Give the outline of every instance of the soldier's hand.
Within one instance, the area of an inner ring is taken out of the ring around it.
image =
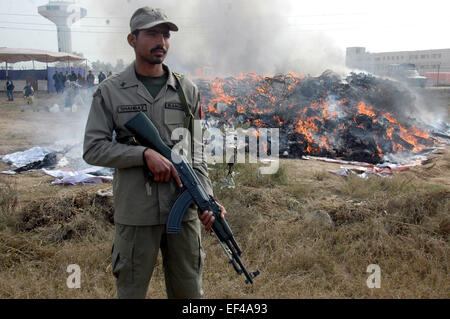
[[[173,177],[179,187],[183,187],[182,183],[176,170],[172,163],[166,158],[157,152],[152,149],[147,149],[144,153],[145,161],[146,159],[146,164],[154,176],[154,182],[169,182],[171,177]]]
[[[215,218],[213,212],[209,211],[205,211],[202,213],[199,208],[198,210],[198,214],[199,218],[204,226],[206,231],[210,231],[210,235],[214,236],[214,234],[212,230],[212,226],[215,220]],[[216,202],[217,203],[219,207],[221,212],[220,216],[223,220],[224,219],[226,214],[227,214],[226,210],[220,203]]]

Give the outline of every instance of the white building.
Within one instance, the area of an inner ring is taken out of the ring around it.
[[[388,73],[392,65],[405,64],[405,63],[414,64],[420,75],[424,75],[428,72],[450,72],[450,49],[421,50],[415,51],[408,51],[386,52],[375,53],[367,52],[365,47],[348,47],[346,51],[346,67],[353,68],[369,71],[375,74],[384,75]]]

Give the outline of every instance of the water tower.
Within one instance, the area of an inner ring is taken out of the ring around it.
[[[48,4],[38,7],[38,13],[56,24],[57,28],[58,46],[58,51],[63,52],[72,53],[71,28],[72,25],[87,15],[87,10],[74,3],[76,1],[66,1],[50,0]]]

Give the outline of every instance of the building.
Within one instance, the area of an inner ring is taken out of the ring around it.
[[[38,7],[38,13],[46,18],[56,24],[57,28],[58,46],[58,51],[63,52],[72,53],[71,25],[86,16],[87,10],[79,6],[73,1],[60,1],[50,0],[49,4]]]
[[[394,65],[407,64],[414,64],[420,75],[424,76],[428,73],[443,72],[450,72],[450,49],[421,50],[415,51],[405,51],[389,52],[373,53],[366,51],[366,48],[362,47],[348,47],[346,50],[346,66],[350,68],[365,70],[378,75],[387,75]]]

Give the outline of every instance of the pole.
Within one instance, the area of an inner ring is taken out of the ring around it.
[[[9,62],[5,61],[6,65],[6,76],[8,76],[8,63]]]
[[[47,86],[47,93],[50,93],[50,87],[49,82],[50,82],[49,78],[48,65],[48,56],[46,56],[46,70]]]
[[[440,64],[438,64],[437,80],[437,82],[436,86],[439,86],[439,82],[440,70]]]

